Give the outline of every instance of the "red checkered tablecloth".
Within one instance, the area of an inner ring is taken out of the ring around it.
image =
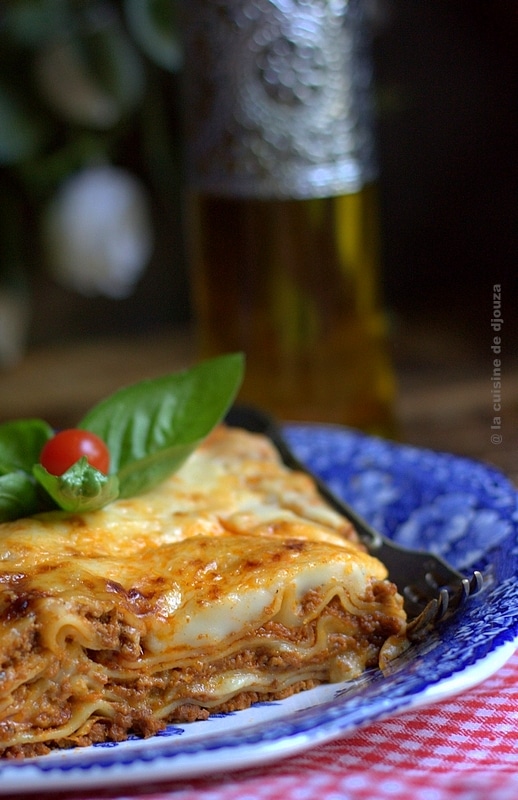
[[[130,787],[98,789],[85,792],[52,793],[52,800],[214,800],[395,800],[516,800],[518,796],[518,651],[497,673],[475,688],[448,700],[370,725],[349,736],[333,741],[269,766],[241,772],[218,774],[209,779],[154,784],[151,767],[148,781]],[[18,796],[18,800],[29,800],[26,796]]]

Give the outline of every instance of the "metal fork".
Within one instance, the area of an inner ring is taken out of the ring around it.
[[[237,405],[230,410],[226,418],[227,424],[265,435],[269,438],[278,451],[284,464],[290,468],[304,472],[313,478],[320,494],[328,504],[351,522],[368,551],[384,563],[388,571],[389,578],[397,587],[404,600],[404,605],[409,622],[408,635],[414,641],[420,640],[439,622],[454,614],[466,600],[482,590],[485,581],[480,571],[475,571],[469,576],[463,575],[439,557],[429,552],[407,549],[393,542],[375,530],[348,504],[336,496],[319,477],[313,474],[295,455],[287,443],[277,422],[268,414],[254,407]]]

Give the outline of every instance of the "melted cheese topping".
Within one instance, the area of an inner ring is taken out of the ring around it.
[[[115,502],[100,511],[78,515],[55,512],[0,525],[0,703],[0,749],[19,755],[38,742],[83,743],[110,736],[122,717],[128,718],[127,729],[152,730],[151,721],[190,717],[187,709],[226,708],[233,698],[279,696],[316,681],[347,679],[380,659],[383,650],[404,639],[404,618],[401,599],[385,581],[386,569],[358,545],[351,525],[323,503],[308,476],[286,470],[265,438],[221,427],[194,453],[179,472],[145,495]]]

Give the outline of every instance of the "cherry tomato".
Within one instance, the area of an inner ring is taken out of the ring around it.
[[[110,457],[107,446],[97,435],[85,430],[77,429],[67,429],[59,432],[44,445],[40,457],[40,463],[48,472],[56,476],[59,476],[85,455],[89,464],[106,475],[109,469]]]

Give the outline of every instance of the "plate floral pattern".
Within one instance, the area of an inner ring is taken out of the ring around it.
[[[310,748],[318,743],[342,736],[368,723],[461,692],[492,674],[511,656],[518,644],[518,491],[496,468],[466,459],[392,443],[340,427],[316,425],[290,425],[285,434],[299,457],[379,530],[404,545],[429,549],[444,557],[461,571],[482,570],[486,579],[484,592],[469,600],[461,612],[443,625],[431,638],[394,663],[387,675],[374,671],[350,683],[324,686],[275,703],[257,704],[250,709],[183,726],[171,725],[159,736],[60,752],[19,762],[0,761],[0,794],[12,797],[21,792],[119,785],[153,774],[153,780],[193,777],[222,770],[257,766]]]

